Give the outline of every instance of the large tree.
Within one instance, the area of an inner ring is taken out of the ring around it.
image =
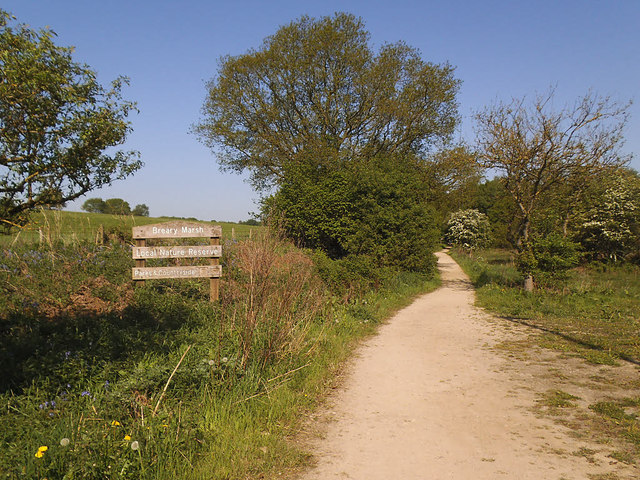
[[[97,82],[96,73],[86,65],[75,62],[72,57],[72,48],[57,46],[54,42],[55,33],[49,29],[35,30],[23,24],[15,24],[9,14],[0,10],[0,220],[5,226],[25,224],[29,211],[41,206],[56,206],[75,199],[92,190],[128,176],[141,167],[137,152],[110,150],[115,146],[122,144],[130,130],[129,113],[135,109],[135,104],[122,98],[121,90],[127,79],[118,77],[107,89]]]
[[[279,29],[273,36],[267,37],[261,47],[241,55],[222,57],[217,77],[210,81],[202,118],[195,130],[200,139],[214,150],[222,167],[237,171],[249,170],[256,188],[276,186],[286,180],[288,168],[298,172],[302,161],[314,168],[333,169],[358,158],[372,158],[378,154],[416,154],[451,136],[458,119],[455,97],[459,83],[454,77],[452,66],[423,62],[418,51],[401,42],[383,45],[377,53],[371,48],[369,35],[360,19],[344,12],[314,20],[305,16]]]
[[[549,197],[560,192],[571,192],[572,196],[586,189],[593,177],[625,164],[627,160],[621,153],[620,148],[623,143],[623,130],[627,120],[628,104],[621,105],[611,99],[588,93],[574,104],[557,110],[553,109],[554,91],[550,90],[547,94],[539,96],[529,103],[526,98],[516,99],[509,103],[499,103],[484,110],[476,115],[479,159],[483,167],[499,173],[506,189],[512,196],[517,206],[520,219],[520,224],[516,238],[517,247],[522,251],[528,250],[533,218]],[[533,277],[527,274],[525,284],[527,289],[533,288]]]

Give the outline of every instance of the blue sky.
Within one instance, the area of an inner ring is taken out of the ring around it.
[[[58,45],[75,45],[75,59],[93,67],[103,85],[122,74],[132,79],[124,97],[137,102],[141,113],[132,117],[134,131],[123,148],[140,150],[145,167],[133,176],[84,197],[123,198],[132,205],[147,203],[153,216],[167,215],[236,221],[249,218],[258,198],[242,176],[220,172],[211,152],[188,131],[200,117],[200,109],[206,95],[205,82],[215,76],[218,58],[225,54],[238,55],[258,45],[281,26],[305,14],[318,17],[345,10],[363,18],[374,45],[401,40],[420,50],[425,60],[437,63],[447,62],[456,67],[456,77],[463,81],[458,99],[463,120],[457,136],[471,143],[474,139],[472,113],[497,101],[541,93],[556,86],[556,104],[570,103],[590,90],[623,102],[635,99],[626,133],[625,151],[634,154],[633,167],[640,170],[640,0],[530,0],[368,1],[240,0],[232,1],[204,0],[102,0],[3,0],[0,7],[14,14],[20,22],[39,28],[49,25],[58,35]],[[72,210],[79,210],[84,198],[68,206]]]

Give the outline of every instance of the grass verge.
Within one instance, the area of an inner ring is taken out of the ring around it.
[[[568,369],[564,363],[553,364],[550,383],[545,383],[547,390],[540,393],[534,411],[552,416],[557,421],[566,425],[576,434],[612,446],[611,461],[634,464],[640,460],[640,400],[637,396],[640,386],[637,375],[640,356],[640,268],[631,266],[614,267],[598,265],[585,266],[574,270],[553,285],[528,293],[522,290],[520,277],[514,266],[512,253],[500,250],[484,250],[471,255],[455,250],[452,255],[470,277],[476,287],[476,298],[479,305],[509,321],[530,327],[531,338],[505,342],[511,358],[528,358],[527,350],[534,345],[559,351],[564,361],[566,355],[587,360],[589,368]],[[624,374],[616,373],[621,358],[636,366]],[[584,447],[573,454],[592,460],[595,452]],[[579,397],[560,389],[569,388],[582,392]]]
[[[521,278],[516,269],[510,252],[499,250],[488,250],[475,253],[473,257],[459,251],[452,252],[452,255],[470,277],[476,287],[477,301],[479,305],[509,320],[529,326],[539,332],[541,345],[581,356],[595,364],[613,364],[620,358],[640,364],[640,267],[627,265],[617,267],[597,265],[581,267],[570,272],[566,278],[559,280],[551,287],[536,289],[533,293],[524,292],[521,286]]]
[[[268,478],[303,466],[308,455],[290,441],[305,414],[320,404],[337,371],[359,340],[373,333],[379,323],[418,294],[437,287],[437,279],[402,272],[387,276],[381,288],[346,300],[333,296],[317,275],[313,262],[293,246],[264,234],[247,240],[225,242],[221,302],[207,303],[208,290],[206,281],[155,281],[135,290],[130,283],[131,252],[129,245],[81,243],[33,246],[25,245],[0,250],[0,478],[167,479]]]

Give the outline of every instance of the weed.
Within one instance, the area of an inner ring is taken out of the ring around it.
[[[579,397],[570,394],[559,390],[553,390],[545,393],[541,395],[541,399],[537,402],[541,405],[553,409],[559,409],[573,407],[577,406],[573,400],[579,400]]]

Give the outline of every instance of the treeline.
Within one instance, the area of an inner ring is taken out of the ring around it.
[[[471,189],[469,195],[458,198],[460,209],[449,216],[444,228],[444,237],[447,242],[470,250],[481,247],[518,249],[525,253],[527,247],[539,256],[553,257],[555,264],[546,266],[546,270],[556,270],[582,262],[631,263],[640,264],[640,174],[631,168],[620,168],[586,179],[585,190],[578,199],[557,193],[546,197],[537,207],[532,217],[528,245],[518,245],[519,235],[523,219],[516,202],[506,187],[507,180],[504,176],[480,182]]]
[[[589,92],[572,106],[557,109],[553,89],[542,95],[494,104],[475,114],[477,136],[472,144],[456,144],[453,139],[460,120],[457,101],[459,83],[452,66],[424,61],[417,50],[401,42],[373,50],[361,19],[346,13],[316,19],[305,17],[282,27],[259,48],[243,55],[223,57],[217,76],[210,82],[201,120],[194,129],[202,142],[213,149],[222,168],[249,173],[256,190],[263,193],[263,217],[278,226],[299,245],[315,250],[317,257],[366,278],[375,278],[383,268],[431,272],[436,268],[431,252],[440,247],[442,239],[469,249],[488,244],[517,249],[519,266],[527,289],[533,288],[535,277],[575,266],[579,260],[634,261],[638,250],[638,175],[627,167],[629,158],[620,152],[629,106]]]
[[[111,198],[103,201],[101,198],[90,198],[83,203],[82,210],[92,213],[98,213],[120,215],[149,216],[149,207],[145,204],[141,204],[137,205],[132,209],[127,201],[119,198]]]

